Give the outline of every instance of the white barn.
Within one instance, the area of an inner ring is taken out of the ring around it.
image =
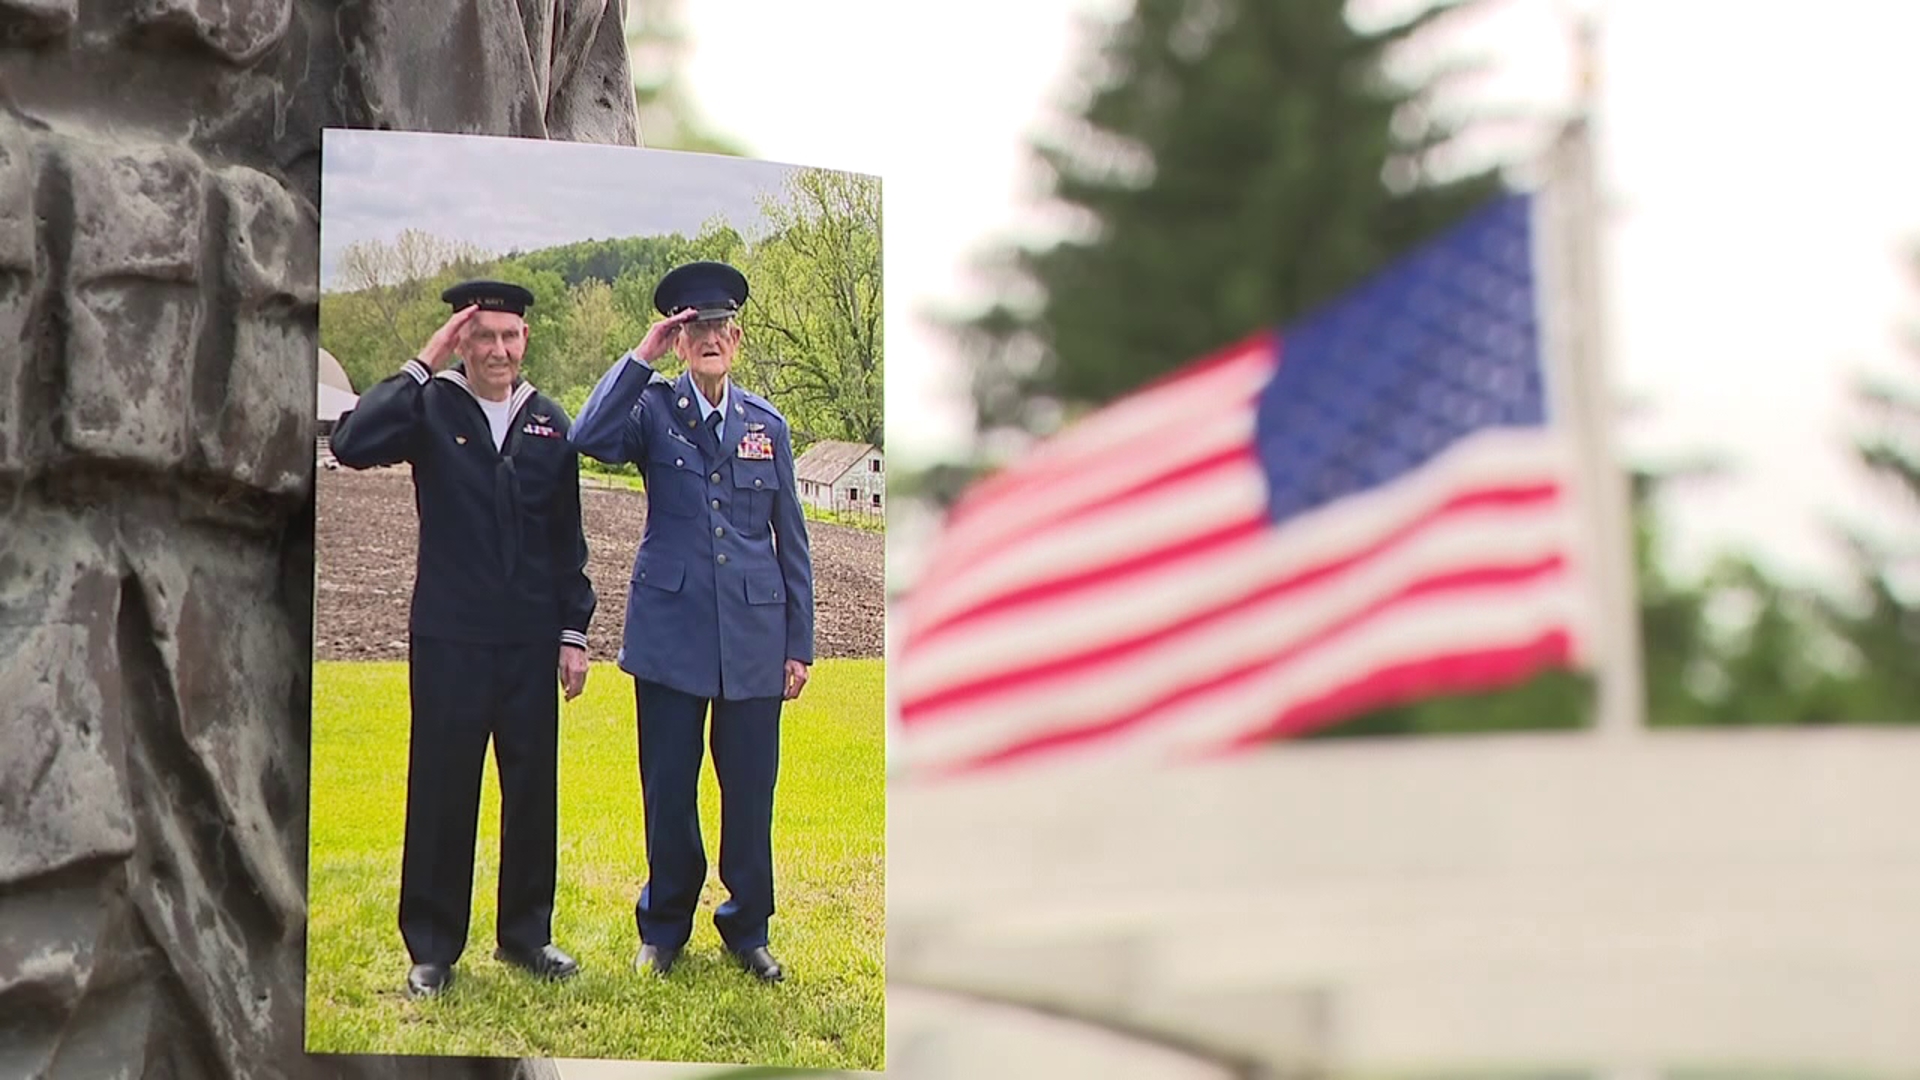
[[[328,350],[322,348],[318,350],[317,393],[317,418],[320,422],[322,433],[327,432],[343,413],[352,409],[357,403],[357,397],[341,364]]]
[[[796,477],[802,502],[818,509],[845,513],[884,514],[884,452],[870,444],[824,439],[813,444],[795,460]]]
[[[316,448],[318,466],[323,469],[338,468],[331,454],[329,443],[332,430],[339,417],[357,404],[357,396],[341,364],[328,350],[321,347],[318,351],[316,390],[317,443]]]

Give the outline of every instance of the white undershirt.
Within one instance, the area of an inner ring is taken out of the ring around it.
[[[502,449],[512,420],[512,398],[496,402],[475,396],[486,415],[497,450]]]

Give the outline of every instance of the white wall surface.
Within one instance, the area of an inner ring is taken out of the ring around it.
[[[1876,1075],[1920,1073],[1920,731],[1657,733],[1616,745],[1577,736],[1507,736],[1298,745],[1254,759],[1196,769],[1118,776],[1041,774],[920,791],[896,784],[889,806],[889,1074],[907,1077],[1098,1077],[1107,1080],[1224,1074],[1069,1021],[1027,1017],[906,987],[915,984],[1045,1001],[1290,1066],[1335,1072],[1550,1065],[1641,1076],[1686,1064],[1841,1069]],[[681,1072],[568,1072],[568,1080],[696,1076]]]

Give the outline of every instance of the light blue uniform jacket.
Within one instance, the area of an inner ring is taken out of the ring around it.
[[[626,673],[701,697],[735,699],[782,696],[785,660],[814,661],[814,599],[808,536],[799,498],[789,428],[784,416],[767,400],[731,384],[719,445],[706,436],[690,375],[667,381],[631,353],[623,355],[598,383],[570,428],[569,440],[579,452],[607,464],[635,463],[644,476],[648,511],[632,574],[619,665]],[[771,459],[754,460],[747,437],[772,447]]]

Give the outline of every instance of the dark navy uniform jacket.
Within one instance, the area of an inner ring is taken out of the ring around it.
[[[667,381],[631,353],[622,356],[595,387],[571,429],[570,440],[580,452],[608,464],[634,463],[643,473],[649,511],[633,569],[619,667],[633,675],[704,699],[781,697],[786,659],[814,662],[814,613],[812,574],[807,532],[798,495],[789,427],[783,415],[767,400],[731,384],[719,442],[708,436],[689,374]]]
[[[566,643],[586,648],[586,633],[598,600],[586,572],[587,548],[582,524],[577,453],[567,439],[569,421],[563,410],[524,380],[516,380],[510,401],[513,416],[502,452],[496,449],[488,420],[458,365],[433,378],[419,361],[410,359],[401,371],[370,388],[335,424],[330,449],[341,465],[357,469],[411,462],[419,522],[419,550],[409,629],[416,635],[483,644]]]

